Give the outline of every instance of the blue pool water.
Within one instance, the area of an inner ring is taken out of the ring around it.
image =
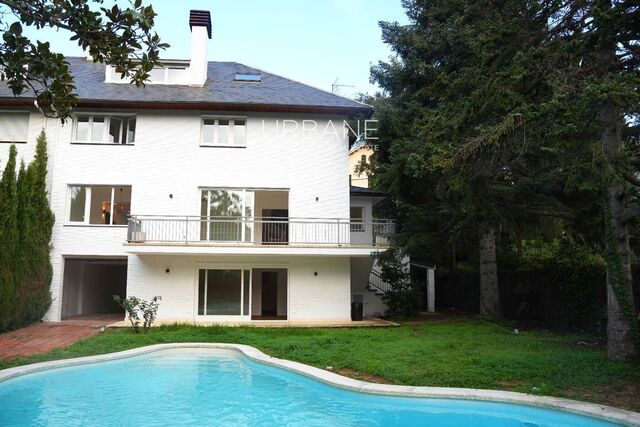
[[[485,426],[496,427],[577,426],[590,427],[615,425],[603,421],[562,412],[513,404],[445,399],[390,397],[343,390],[288,371],[254,362],[234,352],[186,349],[172,349],[114,361],[49,370],[0,382],[0,426],[30,426],[35,425],[58,426],[176,426],[180,425],[217,426],[378,426]]]

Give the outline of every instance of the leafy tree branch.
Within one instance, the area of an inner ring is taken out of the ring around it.
[[[141,0],[131,2],[130,7],[122,8],[116,4],[110,8],[102,7],[103,0],[35,0],[31,1],[17,0],[0,0],[4,13],[0,14],[0,24],[4,29],[0,50],[0,80],[6,81],[15,96],[32,95],[36,106],[47,116],[65,119],[70,116],[72,107],[79,101],[68,65],[63,55],[53,52],[48,42],[33,41],[24,35],[24,25],[39,29],[54,28],[70,32],[70,40],[75,41],[95,61],[113,66],[123,79],[127,79],[133,84],[140,86],[148,79],[150,70],[159,63],[159,52],[168,47],[153,30],[156,14],[151,6],[144,6]]]

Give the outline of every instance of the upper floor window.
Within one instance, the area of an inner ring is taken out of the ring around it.
[[[69,205],[68,222],[78,224],[115,225],[126,225],[130,212],[131,186],[78,185],[69,186]]]
[[[170,61],[158,65],[149,71],[149,77],[146,84],[151,85],[161,85],[172,84],[183,85],[190,84],[189,61]],[[120,72],[117,72],[113,66],[106,66],[105,80],[107,83],[130,84],[129,78],[123,78]]]
[[[204,118],[202,124],[202,130],[201,145],[206,146],[231,146],[242,147],[246,146],[246,119],[212,118]]]
[[[186,72],[187,66],[180,66],[172,65],[174,66],[159,67],[153,68],[149,73],[149,79],[151,84],[166,83],[168,84],[173,83],[179,83],[183,79]]]
[[[136,120],[136,116],[97,115],[77,115],[75,121],[75,126],[73,132],[73,142],[80,143],[113,144],[134,144],[135,140]]]
[[[29,113],[15,112],[0,112],[0,142],[23,143],[27,141],[29,120]]]

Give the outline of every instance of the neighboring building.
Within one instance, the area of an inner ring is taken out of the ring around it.
[[[356,140],[349,151],[349,174],[352,187],[353,186],[365,188],[370,188],[370,177],[368,171],[359,172],[357,170],[361,164],[370,164],[374,153],[374,148],[365,142],[367,141],[361,138]]]
[[[252,322],[266,320],[288,322],[349,322],[352,299],[366,302],[366,314],[381,313],[380,292],[366,290],[373,263],[370,254],[387,246],[394,222],[372,218],[372,205],[381,195],[349,189],[348,139],[342,133],[342,120],[357,114],[370,114],[372,107],[234,62],[207,62],[207,45],[212,33],[209,12],[191,11],[192,56],[190,61],[169,61],[151,73],[151,82],[141,89],[120,80],[112,69],[83,58],[68,58],[80,99],[72,119],[63,125],[36,112],[30,97],[14,98],[6,85],[0,84],[0,161],[6,161],[10,141],[17,143],[20,158],[29,161],[33,156],[37,134],[44,128],[48,139],[50,203],[55,216],[51,254],[53,267],[52,304],[44,319],[53,321],[114,310],[112,295],[163,296],[157,318],[164,320],[221,322]],[[291,124],[314,119],[318,130],[329,129],[331,121],[339,132],[304,132]]]

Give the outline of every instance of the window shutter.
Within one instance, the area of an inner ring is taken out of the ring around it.
[[[9,113],[2,112],[0,115],[0,142],[26,142],[27,140],[29,120],[29,113]]]

